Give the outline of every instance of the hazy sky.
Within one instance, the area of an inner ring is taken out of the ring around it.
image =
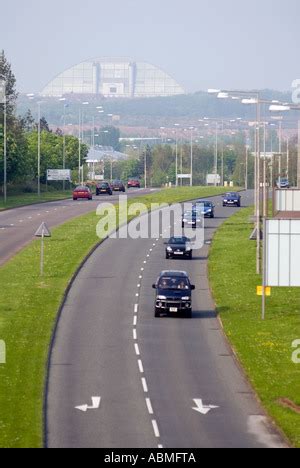
[[[173,75],[188,91],[204,90],[209,87],[236,88],[275,88],[281,90],[290,90],[292,80],[300,77],[300,29],[299,25],[300,11],[300,0],[105,0],[49,0],[45,2],[38,0],[10,0],[1,4],[0,48],[4,48],[17,76],[19,91],[37,92],[57,74],[75,64],[90,58],[111,56],[116,57],[125,56],[136,60],[149,61]]]

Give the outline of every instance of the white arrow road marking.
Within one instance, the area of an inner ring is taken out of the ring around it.
[[[202,399],[196,399],[192,400],[194,401],[196,405],[197,406],[192,408],[192,409],[201,414],[206,415],[212,410],[214,409],[218,409],[219,408],[218,406],[210,405],[204,405]]]
[[[78,411],[86,412],[89,410],[95,410],[100,408],[101,401],[101,397],[92,397],[92,406],[84,405],[75,407],[75,409],[80,410]]]

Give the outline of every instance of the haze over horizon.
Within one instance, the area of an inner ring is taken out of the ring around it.
[[[107,2],[96,0],[81,2],[77,0],[52,1],[49,5],[33,0],[26,2],[12,0],[2,6],[1,13],[3,19],[0,34],[0,48],[4,49],[16,75],[19,92],[38,92],[58,74],[77,63],[96,57],[123,57],[149,62],[163,69],[178,81],[189,92],[204,90],[211,87],[259,89],[268,88],[284,91],[290,90],[292,81],[300,77],[297,60],[300,35],[298,20],[300,13],[300,3],[296,0],[287,0],[284,4],[278,0],[253,0],[250,5],[242,0],[214,0],[202,2],[198,0],[188,0],[184,3],[177,0],[152,1],[140,0],[115,0],[113,7]]]

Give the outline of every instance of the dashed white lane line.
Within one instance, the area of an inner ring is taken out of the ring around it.
[[[164,449],[164,446],[162,445],[158,445],[158,449]]]
[[[144,374],[144,369],[143,364],[141,360],[138,360],[138,364],[140,373],[143,374]]]
[[[139,296],[138,292],[136,295],[137,299]]]
[[[137,320],[138,320],[137,316],[134,316],[133,322],[133,326],[136,327],[137,325]]]
[[[151,401],[149,398],[146,398],[146,403],[148,411],[150,415],[153,415],[154,413]]]
[[[137,344],[135,344],[135,351],[137,356],[140,356],[140,352],[139,345]]]
[[[137,287],[140,288],[141,288],[141,284],[138,284]]]
[[[154,433],[156,438],[160,438],[160,434],[156,420],[152,420],[152,422]]]
[[[133,331],[133,338],[135,342],[137,339],[137,331],[135,328]]]
[[[141,268],[142,273],[144,270],[144,268]]]
[[[135,304],[134,311],[135,314],[139,313],[138,312],[138,308],[139,308],[138,304]]]
[[[145,378],[140,379],[142,380],[142,382],[144,393],[148,393],[148,387],[147,382]]]

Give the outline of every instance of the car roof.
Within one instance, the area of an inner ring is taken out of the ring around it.
[[[90,188],[87,186],[77,186],[75,190],[86,190]]]
[[[212,200],[202,200],[200,199],[195,202],[199,204],[207,203],[211,203],[212,204],[213,203]]]
[[[188,242],[191,240],[185,236],[174,236],[170,238],[168,242],[170,242],[172,240],[183,240],[187,242]]]
[[[160,277],[166,276],[173,277],[179,277],[188,278],[188,274],[186,272],[182,271],[176,271],[172,270],[174,271],[165,271],[161,272]]]

